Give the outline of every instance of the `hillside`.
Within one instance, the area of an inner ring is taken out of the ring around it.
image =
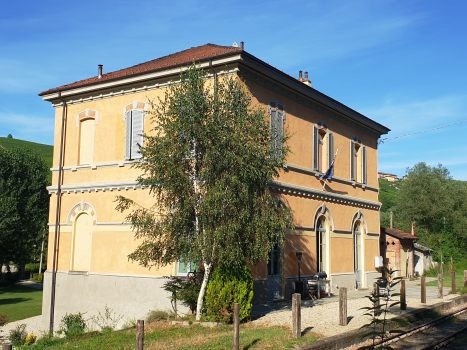
[[[388,180],[384,180],[380,179],[379,182],[380,191],[379,194],[379,200],[382,204],[381,211],[384,212],[388,211],[392,207],[396,205],[397,199],[399,194],[399,190],[397,188],[399,182],[389,182]]]
[[[26,141],[10,138],[0,137],[0,145],[7,149],[10,149],[14,147],[24,147],[36,150],[41,154],[49,170],[52,166],[53,156],[53,146]],[[48,178],[49,185],[51,182],[52,174],[50,171]]]

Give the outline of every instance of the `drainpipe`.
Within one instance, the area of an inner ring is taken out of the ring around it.
[[[210,59],[209,62],[209,67],[212,72],[213,72],[213,76],[215,81],[214,90],[214,98],[215,106],[217,103],[217,73],[214,69],[212,65],[212,59]]]
[[[59,248],[60,228],[61,196],[61,187],[63,167],[63,163],[65,135],[66,115],[66,111],[67,107],[66,102],[62,97],[59,91],[59,98],[61,98],[62,104],[62,115],[61,138],[60,145],[59,168],[57,193],[55,226],[54,247],[53,259],[52,276],[51,304],[50,307],[50,316],[49,335],[53,337],[54,321],[55,296],[56,286],[56,274],[58,266],[58,252]]]

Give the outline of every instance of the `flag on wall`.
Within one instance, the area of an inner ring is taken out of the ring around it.
[[[414,237],[414,224],[412,221],[411,233]]]
[[[325,174],[324,174],[319,178],[320,180],[323,179],[327,180],[328,179],[332,179],[333,173],[334,162],[335,162],[337,156],[338,150],[339,149],[337,149],[334,157],[331,164]]]

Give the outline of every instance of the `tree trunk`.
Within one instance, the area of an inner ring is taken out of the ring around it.
[[[203,306],[203,301],[211,269],[212,265],[212,264],[203,263],[205,271],[204,272],[203,282],[202,283],[198,298],[196,314],[196,320],[199,321],[201,317],[201,314]]]

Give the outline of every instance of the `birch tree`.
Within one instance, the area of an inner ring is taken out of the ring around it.
[[[170,84],[163,98],[151,102],[151,131],[144,135],[144,144],[141,148],[142,157],[134,166],[143,172],[138,179],[139,184],[145,186],[154,197],[154,204],[148,209],[127,198],[119,197],[117,209],[130,212],[126,217],[132,224],[135,236],[141,243],[129,257],[146,267],[162,266],[176,262],[197,262],[205,272],[197,302],[196,319],[200,320],[207,283],[212,270],[220,261],[234,268],[246,260],[252,264],[268,259],[268,252],[277,244],[283,243],[287,227],[293,228],[291,210],[279,206],[268,188],[268,182],[279,175],[279,171],[284,165],[289,149],[283,146],[288,138],[287,133],[279,133],[280,140],[271,141],[271,134],[276,132],[271,129],[268,114],[264,107],[253,107],[250,92],[238,76],[222,77],[215,83],[209,83],[204,72],[193,65],[181,75],[181,82]]]

